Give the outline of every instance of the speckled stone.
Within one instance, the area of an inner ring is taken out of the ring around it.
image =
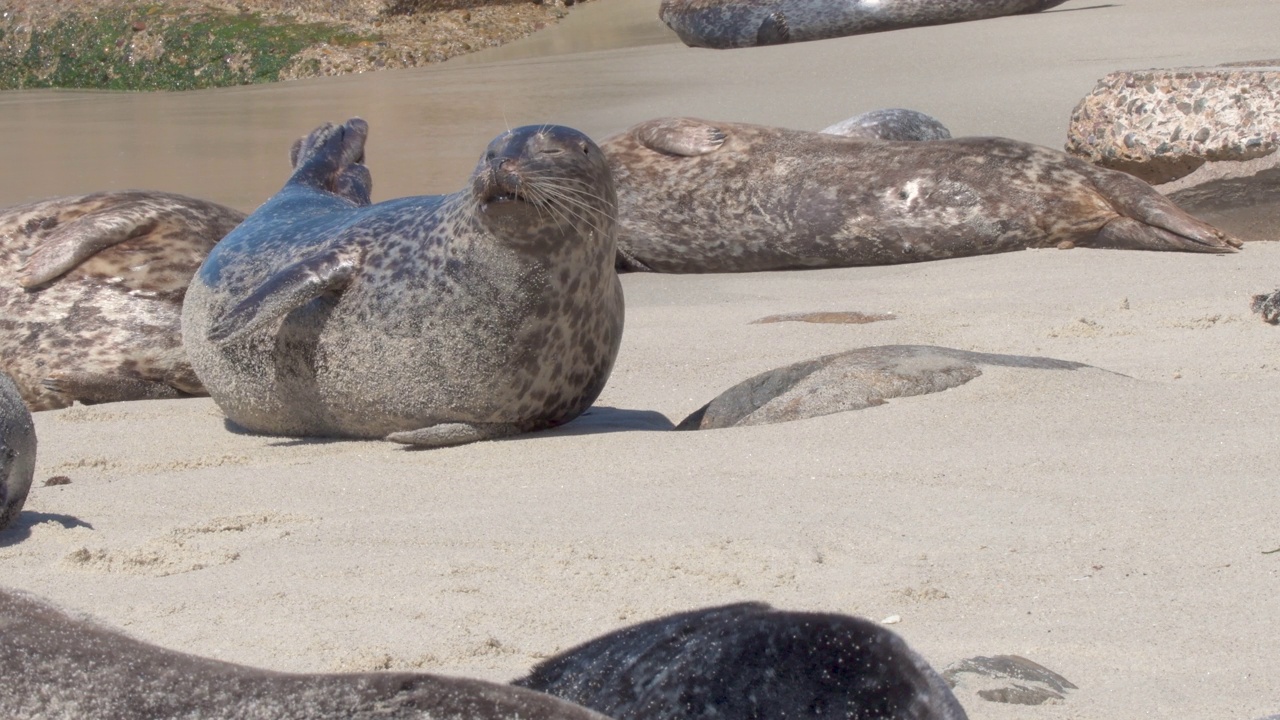
[[[1280,146],[1280,60],[1266,60],[1203,68],[1159,69],[1109,73],[1075,109],[1068,129],[1067,152],[1104,167],[1125,171],[1154,184],[1168,182],[1189,174],[1208,161],[1242,161],[1273,154]]]

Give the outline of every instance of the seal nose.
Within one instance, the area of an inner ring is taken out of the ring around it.
[[[495,157],[490,160],[490,170],[494,185],[500,192],[513,195],[517,193],[520,187],[519,175],[513,167],[514,162],[511,158],[503,157]]]

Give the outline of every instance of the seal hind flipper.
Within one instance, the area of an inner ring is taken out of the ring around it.
[[[1096,238],[1098,246],[1128,249],[1161,250],[1216,253],[1231,253],[1243,245],[1241,241],[1189,215],[1146,183],[1123,172],[1095,168],[1098,174],[1093,178],[1094,187],[1121,217],[1112,220],[1099,229]]]
[[[345,289],[361,266],[363,254],[362,246],[350,244],[302,260],[271,275],[246,298],[227,311],[221,313],[213,312],[206,336],[209,341],[222,344],[229,343],[252,332],[327,293],[338,293]]]
[[[294,171],[287,184],[300,184],[343,197],[358,205],[370,205],[372,179],[364,164],[364,147],[368,133],[368,125],[363,119],[353,118],[340,125],[326,123],[294,143],[289,154]]]
[[[86,404],[152,399],[172,399],[185,396],[179,390],[163,382],[153,381],[127,375],[73,371],[58,371],[41,380],[41,385],[49,391],[67,396],[76,401]]]
[[[645,146],[655,151],[673,155],[692,157],[708,154],[716,150],[723,145],[727,137],[723,130],[707,122],[691,118],[660,118],[643,124],[635,130],[636,137]]]
[[[415,430],[391,433],[384,438],[388,441],[425,448],[448,447],[513,435],[524,432],[527,428],[515,423],[468,423],[457,422],[437,424]]]

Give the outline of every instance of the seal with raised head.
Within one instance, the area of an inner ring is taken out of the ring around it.
[[[1239,247],[1240,241],[1186,214],[1144,182],[1123,173],[1102,169],[1046,148],[1003,138],[969,138],[923,142],[889,142],[737,123],[718,123],[688,118],[662,118],[642,123],[601,143],[618,188],[618,269],[679,273],[733,272],[893,264],[1059,246],[1225,253]]]
[[[557,426],[581,414],[602,391],[619,349],[623,323],[623,290],[614,269],[616,196],[602,151],[581,132],[558,126],[527,126],[510,131],[490,143],[465,190],[446,196],[419,196],[369,204],[370,176],[362,160],[367,124],[355,118],[340,126],[323,125],[294,147],[295,170],[285,186],[216,247],[194,278],[185,303],[182,331],[196,372],[230,422],[250,431],[276,435],[381,438],[421,446],[452,445]]]
[[[160,648],[59,610],[32,595],[0,588],[0,718],[93,718],[97,719],[182,718],[189,720],[217,720],[261,718],[276,720],[349,720],[360,718],[387,720],[462,718],[469,720],[607,720],[592,711],[542,693],[479,680],[399,672],[334,674],[301,674],[274,672],[214,660]]]
[[[4,529],[22,510],[33,479],[37,445],[35,430],[31,415],[24,403],[17,387],[5,373],[0,372],[0,530]]]
[[[965,720],[965,712],[941,677],[895,633],[860,618],[833,614],[778,611],[761,603],[741,603],[673,615],[635,625],[590,641],[543,662],[513,684],[554,695],[600,712],[616,720],[717,720],[727,718],[811,718],[818,720],[878,719],[883,720]]]
[[[980,20],[1010,15],[1035,13],[1062,4],[1063,0],[662,0],[659,17],[689,46],[722,49],[770,45],[825,39],[908,28]]]
[[[183,296],[191,278],[212,247],[245,217],[241,212],[210,202],[165,192],[130,190],[51,198],[0,210],[0,370],[12,376],[30,410],[43,410],[69,406],[75,401],[87,403],[202,395],[204,390],[192,371],[181,344],[180,319]]]

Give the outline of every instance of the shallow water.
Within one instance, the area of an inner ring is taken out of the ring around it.
[[[1118,5],[1077,0],[1054,12],[787,46],[726,51],[685,48],[657,19],[657,0],[598,0],[574,8],[564,22],[525,40],[427,68],[208,91],[144,94],[48,91],[0,92],[0,131],[5,139],[5,172],[0,175],[0,206],[47,196],[131,187],[181,192],[250,210],[279,188],[288,173],[287,152],[291,142],[317,124],[358,115],[371,121],[368,161],[373,174],[375,199],[458,190],[488,140],[509,126],[550,121],[577,127],[598,139],[656,115],[681,114],[815,129],[866,110],[894,106],[912,107],[937,115],[957,134],[999,134],[1060,148],[1071,109],[1107,71],[1120,68],[1188,65],[1273,56],[1263,33],[1240,34],[1240,27],[1280,27],[1280,2],[1253,0],[1214,3],[1211,10],[1195,0],[1134,0]],[[1050,39],[1027,30],[1056,27]]]

